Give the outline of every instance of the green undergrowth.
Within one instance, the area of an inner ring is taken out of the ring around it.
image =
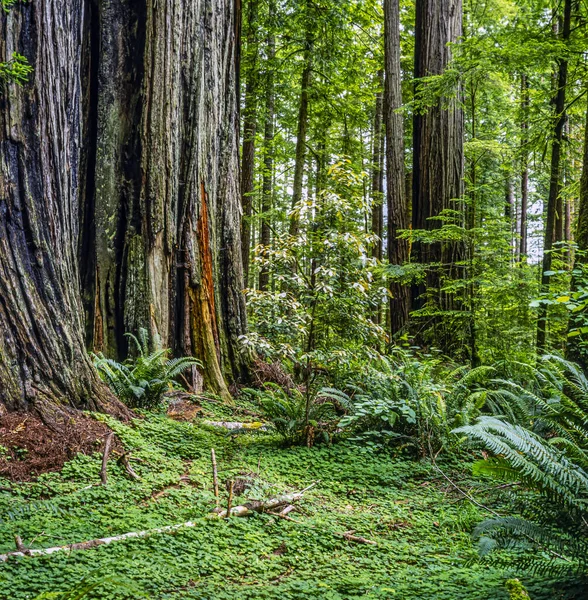
[[[36,482],[14,486],[18,494],[0,491],[0,552],[14,551],[14,535],[19,535],[26,546],[44,548],[192,521],[196,526],[169,533],[115,542],[86,550],[60,552],[49,556],[12,558],[0,566],[0,599],[66,598],[58,592],[94,587],[83,598],[118,599],[144,598],[157,599],[302,599],[387,598],[441,600],[507,600],[506,579],[519,577],[533,600],[575,597],[559,585],[528,574],[480,565],[469,534],[488,513],[462,498],[431,463],[341,442],[329,447],[283,449],[271,433],[232,436],[200,422],[177,422],[158,414],[126,425],[109,420],[126,449],[132,449],[133,467],[142,481],[129,480],[114,458],[109,462],[107,487],[99,486],[101,455],[76,457],[60,473],[46,474]],[[223,507],[226,503],[225,481],[246,473],[255,480],[247,496],[264,498],[316,484],[298,505],[299,511],[290,513],[296,523],[265,514],[225,521],[207,518],[214,508],[210,455],[210,448],[216,448]],[[488,481],[469,481],[467,465],[443,462],[442,470],[479,500],[498,509]],[[367,545],[345,540],[339,534],[350,530],[378,544]],[[225,407],[220,417],[231,417]]]

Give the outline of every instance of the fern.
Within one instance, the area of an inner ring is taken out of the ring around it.
[[[154,336],[153,345],[154,349],[151,353],[147,330],[142,328],[137,336],[130,334],[126,334],[133,344],[137,354],[136,358],[120,363],[106,357],[101,353],[93,354],[94,364],[104,382],[105,381],[116,396],[132,408],[153,409],[161,403],[165,393],[171,389],[179,388],[175,378],[187,369],[193,366],[201,366],[201,362],[192,357],[169,358],[170,350],[162,348],[159,336]]]
[[[545,407],[555,406],[548,419],[565,435],[547,439],[519,425],[515,425],[494,417],[480,417],[476,424],[455,429],[455,433],[464,434],[491,452],[496,456],[474,463],[474,473],[491,476],[503,481],[519,484],[520,488],[536,493],[525,497],[519,509],[525,518],[498,517],[484,521],[474,532],[479,538],[479,551],[483,557],[498,549],[532,550],[535,554],[523,553],[521,558],[525,565],[543,571],[552,571],[566,567],[570,570],[585,572],[588,546],[588,475],[582,465],[586,463],[586,447],[575,443],[582,433],[585,440],[586,428],[579,427],[570,434],[568,424],[559,409],[562,403],[554,399],[551,404],[545,403]]]
[[[306,394],[295,388],[287,392],[277,384],[266,383],[263,390],[247,389],[243,391],[256,398],[263,415],[270,422],[288,445],[304,443],[311,446],[317,433],[329,442],[336,423],[336,411],[332,399],[339,403],[350,402],[349,397],[341,391],[331,388],[322,388],[314,394]]]

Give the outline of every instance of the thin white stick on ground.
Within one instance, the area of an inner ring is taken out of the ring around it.
[[[0,555],[0,562],[6,562],[10,557],[47,555],[62,551],[83,550],[106,544],[131,538],[142,538],[153,534],[173,532],[183,528],[188,528],[195,527],[200,523],[189,521],[180,524],[165,526],[148,530],[126,533],[115,536],[100,538],[84,542],[42,549],[29,549],[22,551],[9,552],[5,554]]]

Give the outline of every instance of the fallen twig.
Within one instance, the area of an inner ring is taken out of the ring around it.
[[[341,533],[337,533],[334,535],[342,536],[344,539],[358,543],[372,545],[377,545],[377,542],[365,538],[361,536],[352,535],[355,530],[351,530],[346,532]]]
[[[233,496],[234,486],[234,480],[230,480],[229,490],[228,501],[227,505],[226,516],[228,519],[231,515],[231,512]]]
[[[133,479],[140,480],[141,478],[134,470],[130,464],[129,459],[127,453],[123,453],[118,460],[118,461],[123,467],[128,475]]]
[[[292,522],[300,524],[302,524],[301,522],[297,520],[290,517],[282,512],[279,513],[275,512],[267,511],[267,514]]]
[[[216,503],[217,509],[219,506],[219,494],[218,477],[216,457],[214,449],[211,449],[211,457],[213,472],[213,480],[214,494],[216,499]]]
[[[102,460],[101,473],[100,471],[101,481],[102,485],[107,486],[107,464],[112,444],[114,434],[111,430],[106,436],[104,450]]]
[[[26,553],[27,549],[26,548],[22,542],[22,540],[20,536],[15,534],[14,537],[15,543],[17,550],[17,551],[21,552]]]

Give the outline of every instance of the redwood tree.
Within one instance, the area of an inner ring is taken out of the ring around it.
[[[145,327],[178,353],[193,354],[204,362],[204,378],[211,389],[227,397],[226,379],[245,374],[245,365],[236,345],[245,325],[239,222],[236,17],[234,0],[202,0],[188,4],[173,0],[147,0],[139,3],[128,0],[39,0],[19,6],[0,19],[6,45],[26,55],[35,71],[28,87],[7,89],[0,112],[1,147],[0,209],[0,401],[10,409],[67,401],[76,406],[104,407],[110,396],[98,380],[84,348],[88,345],[120,359],[127,353],[123,333]]]
[[[556,87],[554,101],[554,117],[552,135],[549,190],[545,213],[545,224],[541,282],[542,293],[548,292],[551,278],[552,254],[554,244],[562,239],[560,228],[562,207],[561,190],[562,186],[561,175],[561,162],[564,128],[566,120],[566,89],[568,81],[568,61],[566,56],[557,59],[557,68]],[[546,350],[547,342],[547,306],[542,304],[539,311],[537,325],[537,352],[541,353]],[[564,0],[563,15],[561,38],[565,45],[569,41],[571,30],[572,0]]]
[[[406,240],[398,239],[398,231],[406,229],[408,224],[407,200],[405,192],[404,145],[403,116],[398,112],[402,105],[400,51],[400,17],[398,0],[384,0],[385,32],[385,93],[384,97],[386,136],[387,229],[388,239],[388,260],[391,265],[402,265],[408,260],[408,245]],[[400,332],[407,323],[409,315],[409,290],[404,284],[394,283],[390,287],[390,321],[392,335]]]
[[[456,208],[452,200],[460,198],[463,194],[463,172],[464,166],[463,143],[464,114],[456,97],[439,97],[434,103],[415,111],[413,119],[413,179],[412,224],[414,229],[431,230],[439,228],[442,222],[432,219],[447,209]],[[442,75],[452,57],[451,43],[457,42],[462,34],[462,0],[416,0],[414,73],[416,82],[415,93],[418,99],[426,84],[421,78]],[[441,291],[442,282],[445,277],[457,277],[459,273],[449,272],[461,258],[459,244],[413,244],[413,256],[418,262],[435,265],[428,270],[426,291],[433,310],[452,310],[456,308],[454,299]],[[439,317],[430,320],[434,327],[432,341],[449,351],[448,345],[454,341],[456,330],[451,326],[447,338]],[[423,307],[425,287],[416,285],[413,289],[413,308]],[[457,97],[460,93],[458,88],[453,94]]]

